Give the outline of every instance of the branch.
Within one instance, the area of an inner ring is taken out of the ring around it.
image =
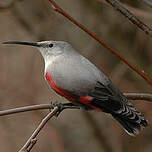
[[[152,102],[152,94],[146,93],[124,93],[125,96],[130,100],[145,100],[151,102]]]
[[[55,107],[54,108],[45,118],[44,118],[36,129],[31,136],[27,141],[23,147],[18,151],[21,152],[30,152],[30,151],[34,145],[36,143],[36,138],[39,133],[47,123],[50,119],[51,118],[55,115],[58,111],[59,110],[57,106]],[[34,140],[35,142],[33,142]]]
[[[142,1],[151,7],[152,7],[152,0],[142,0]]]
[[[23,107],[15,108],[6,110],[0,111],[0,116],[8,115],[18,113],[24,112],[37,110],[46,109],[52,109],[53,108],[51,104],[41,104],[39,105],[35,105]]]
[[[17,108],[6,110],[0,111],[0,116],[8,115],[17,113],[31,111],[36,110],[47,109],[51,109],[53,108],[53,110],[44,118],[36,129],[31,136],[27,141],[23,147],[18,151],[21,152],[30,152],[30,151],[33,147],[36,144],[37,140],[36,138],[40,131],[41,131],[48,121],[50,119],[59,112],[59,108],[56,106],[55,105],[54,109],[52,104],[39,104],[41,105],[36,105],[23,107]],[[135,100],[146,100],[152,102],[152,94],[144,93],[124,93],[124,94],[128,99]],[[72,107],[70,106],[66,105],[68,106],[65,106],[65,109]],[[106,147],[103,148],[109,148],[106,144]],[[74,110],[75,108],[75,106],[73,106]],[[109,150],[110,152],[110,149]]]
[[[116,56],[126,64],[134,71],[138,74],[144,79],[145,79],[148,84],[152,85],[152,79],[146,74],[142,71],[137,69],[137,68],[128,61],[113,49],[107,45],[104,41],[97,37],[97,35],[90,31],[83,25],[78,22],[68,14],[60,7],[57,4],[54,0],[49,0],[49,1],[51,4],[54,10],[65,17],[73,23],[84,31],[93,38],[97,41],[104,47],[109,51]]]
[[[120,2],[121,5],[126,8],[132,12],[133,12],[133,14],[141,18],[143,18],[147,20],[147,19],[151,19],[152,15],[151,13],[144,10],[142,10],[138,8],[133,7],[126,4]],[[108,3],[104,0],[95,0],[98,1],[100,3],[107,5],[109,5],[109,3]]]
[[[0,111],[0,116],[9,115],[17,113],[32,111],[46,109],[51,109],[53,108],[52,104],[42,104],[38,105],[35,105],[23,107],[16,108],[5,110]],[[145,100],[151,102],[152,102],[152,94],[146,93],[124,93],[125,96],[130,100]]]
[[[115,0],[106,0],[110,5],[111,3],[112,8],[113,7],[118,11],[124,16],[128,19],[140,29],[146,33],[148,35],[152,36],[152,31],[151,27],[150,27],[145,24],[139,19],[128,10],[124,7],[123,7],[119,1]],[[148,0],[143,0],[146,1]]]

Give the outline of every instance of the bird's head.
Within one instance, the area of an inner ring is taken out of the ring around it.
[[[36,47],[40,52],[44,58],[44,59],[49,56],[53,55],[55,56],[61,54],[65,51],[70,50],[69,48],[71,48],[71,45],[69,43],[62,41],[49,41],[33,42],[28,42],[12,41],[9,41],[1,43],[4,44],[11,44],[24,45]]]

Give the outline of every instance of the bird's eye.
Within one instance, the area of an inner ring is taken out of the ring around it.
[[[50,48],[54,46],[53,45],[52,43],[50,44],[49,45]]]

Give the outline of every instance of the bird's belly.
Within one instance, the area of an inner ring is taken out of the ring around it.
[[[65,97],[66,98],[71,101],[72,101],[76,100],[72,97],[71,97],[69,93],[63,90],[63,89],[56,85],[55,81],[53,79],[50,74],[46,73],[45,78],[46,76],[46,79],[48,82],[51,88],[60,95]]]
[[[101,109],[92,105],[91,104],[92,99],[93,101],[93,97],[89,96],[85,96],[79,97],[79,98],[75,96],[75,97],[68,92],[56,85],[55,81],[53,79],[50,74],[46,73],[45,78],[46,76],[46,79],[48,82],[50,86],[55,92],[64,97],[70,101],[74,102],[76,101],[86,105],[90,107],[91,108],[101,111]]]

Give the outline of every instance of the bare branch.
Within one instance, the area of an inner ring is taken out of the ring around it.
[[[97,35],[90,31],[83,25],[78,22],[68,14],[60,7],[57,4],[54,0],[49,0],[49,1],[51,4],[54,10],[59,13],[65,17],[73,23],[84,31],[93,38],[97,41],[104,47],[108,50],[113,54],[116,56],[126,64],[134,71],[138,74],[144,79],[145,79],[148,84],[152,85],[152,80],[147,74],[140,70],[139,70],[132,64],[118,53],[113,49],[107,45],[104,41],[97,37]]]
[[[54,107],[50,104],[41,104],[39,105],[35,105],[23,107],[16,108],[5,110],[0,111],[0,116],[9,115],[17,113],[32,111],[37,110],[47,109],[51,109]],[[145,100],[151,102],[152,102],[152,94],[146,93],[124,93],[125,96],[130,100]],[[73,107],[74,109],[76,108],[74,107]]]
[[[39,105],[35,105],[23,107],[15,108],[2,111],[0,111],[0,116],[8,115],[18,113],[24,112],[37,110],[46,109],[51,109],[52,108],[51,104],[41,104]]]
[[[0,116],[9,115],[17,113],[32,111],[37,110],[47,109],[51,109],[54,107],[50,104],[41,104],[39,105],[35,105],[23,107],[16,108],[5,110],[0,111]],[[146,93],[124,93],[124,94],[128,99],[133,100],[145,100],[151,102],[152,102],[152,94]],[[74,109],[76,108],[74,107],[73,107]]]
[[[142,1],[151,7],[152,7],[152,0],[142,0]]]
[[[28,151],[29,152],[30,149],[31,151],[31,146],[29,150],[28,149],[31,144],[32,141],[36,139],[36,138],[39,133],[50,119],[51,118],[55,115],[58,111],[59,110],[57,106],[55,107],[54,108],[45,118],[44,118],[36,129],[31,136],[27,141],[23,147],[19,150],[19,152]]]
[[[30,152],[32,148],[33,148],[37,141],[36,137],[35,139],[32,139],[30,144],[27,150],[29,152]]]
[[[53,110],[44,118],[36,129],[31,136],[27,141],[23,147],[18,151],[21,152],[30,152],[34,145],[36,144],[37,140],[36,138],[40,131],[41,131],[48,121],[50,119],[55,115],[56,115],[59,110],[59,109],[56,105],[54,108],[53,105],[49,104],[42,104],[40,105],[35,105],[31,106],[23,107],[12,109],[1,111],[0,112],[0,116],[8,115],[17,113],[22,112],[30,111],[34,110],[47,109],[51,109],[53,108]],[[124,94],[128,99],[135,100],[146,100],[152,102],[152,94],[144,93],[124,93]],[[65,109],[70,108],[70,106],[69,106],[65,104]],[[71,107],[72,108],[76,109],[75,108],[75,107]],[[106,148],[108,147],[109,148],[107,145]]]
[[[147,19],[151,19],[152,15],[151,13],[144,10],[142,10],[138,8],[133,7],[126,4],[120,2],[121,5],[129,10],[135,15],[141,18],[143,18],[147,20]],[[109,3],[108,3],[104,0],[95,0],[98,1],[100,3],[107,5],[109,5]]]
[[[134,24],[148,35],[152,36],[152,30],[150,26],[149,28],[149,26],[145,24],[139,19],[128,10],[124,7],[123,7],[119,1],[115,0],[106,0],[108,3],[112,5],[112,7],[113,7],[118,11],[124,16],[128,19]],[[146,1],[148,0],[144,0]]]
[[[151,102],[152,102],[152,94],[146,93],[124,93],[125,96],[130,100],[145,100]]]

